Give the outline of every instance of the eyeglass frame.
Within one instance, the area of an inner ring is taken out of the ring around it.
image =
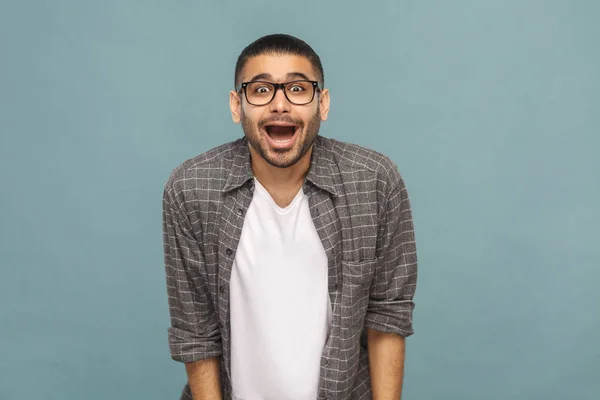
[[[283,91],[285,97],[291,104],[296,105],[306,105],[311,103],[314,99],[316,93],[322,91],[318,81],[303,79],[298,80],[290,81],[289,82],[277,83],[267,81],[263,81],[259,80],[253,81],[242,82],[237,92],[239,93],[242,91],[244,92],[244,96],[247,102],[252,105],[257,106],[264,106],[270,104],[274,99],[279,89]],[[312,84],[313,89],[313,93],[311,98],[309,102],[303,103],[296,103],[290,100],[285,89],[285,86],[296,82],[308,82]],[[274,91],[272,97],[269,101],[263,104],[255,104],[250,102],[248,98],[247,90],[247,86],[253,83],[264,83],[274,86]]]

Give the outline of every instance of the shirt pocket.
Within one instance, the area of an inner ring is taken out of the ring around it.
[[[343,278],[342,293],[342,311],[341,320],[342,328],[346,329],[362,325],[367,309],[369,298],[370,287],[376,264],[376,259],[371,260],[353,261],[342,260],[342,274]]]

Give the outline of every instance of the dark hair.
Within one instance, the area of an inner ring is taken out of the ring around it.
[[[324,81],[324,77],[323,68],[319,57],[311,47],[305,42],[293,36],[285,34],[270,34],[262,37],[253,42],[242,51],[237,60],[235,69],[234,86],[236,89],[240,83],[241,75],[244,68],[249,59],[264,54],[291,54],[306,57],[311,63],[317,74],[317,80],[322,88]]]

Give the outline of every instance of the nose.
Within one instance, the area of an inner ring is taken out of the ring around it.
[[[290,112],[291,108],[291,105],[287,99],[284,92],[283,87],[276,91],[275,97],[269,105],[270,111],[274,113],[281,113]]]

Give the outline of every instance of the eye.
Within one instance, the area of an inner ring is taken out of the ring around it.
[[[304,91],[306,89],[301,85],[297,84],[293,84],[288,90],[291,92],[295,92],[295,93]]]
[[[269,86],[263,85],[262,86],[258,86],[254,88],[254,92],[257,93],[262,94],[270,92],[271,88]]]

